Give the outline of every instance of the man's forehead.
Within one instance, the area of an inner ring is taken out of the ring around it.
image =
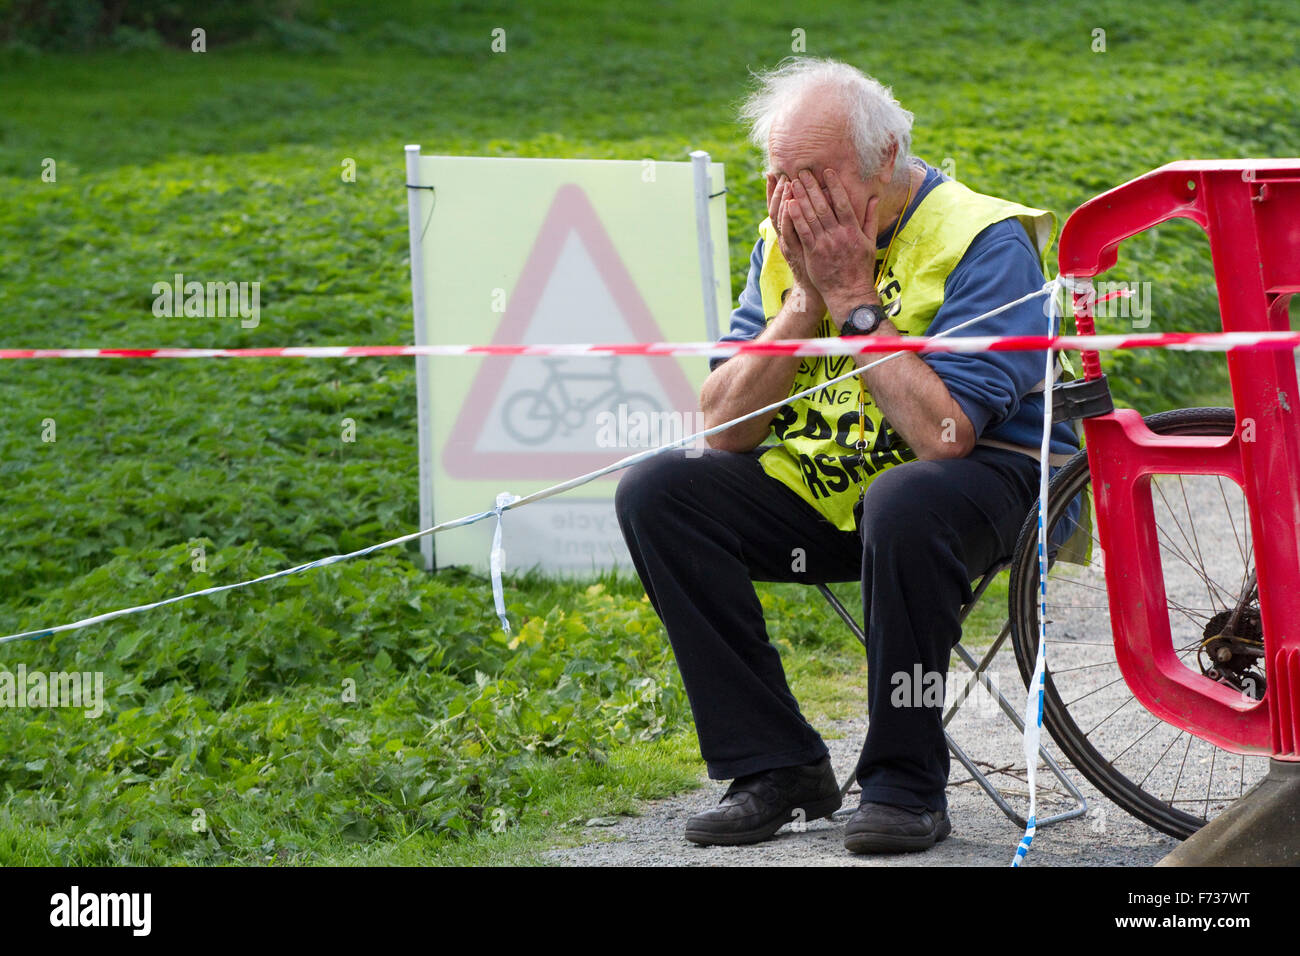
[[[824,167],[842,169],[854,161],[854,152],[842,114],[837,111],[814,108],[807,112],[795,111],[773,124],[769,139],[770,173],[792,176],[801,169],[811,169],[819,178]]]

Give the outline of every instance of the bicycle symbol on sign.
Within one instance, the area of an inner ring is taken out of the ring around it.
[[[502,423],[508,435],[523,444],[538,445],[549,441],[559,429],[567,436],[588,422],[590,413],[596,409],[615,409],[621,404],[627,406],[629,417],[638,412],[648,415],[660,412],[658,402],[647,393],[626,390],[617,374],[618,356],[611,356],[607,372],[592,372],[561,370],[567,360],[562,357],[543,357],[542,361],[549,369],[541,388],[520,390],[508,399],[502,411]],[[586,382],[587,388],[604,383],[594,396],[587,398],[575,396],[570,386]]]

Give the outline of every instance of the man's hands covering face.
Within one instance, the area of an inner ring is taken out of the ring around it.
[[[793,181],[780,176],[769,200],[769,213],[778,228],[781,249],[794,275],[796,290],[802,287],[809,300],[809,308],[815,309],[817,303],[813,297],[821,298],[838,327],[852,308],[859,304],[878,301],[874,285],[878,196],[868,198],[864,223],[860,225],[843,184],[833,169],[827,168],[824,174],[826,184],[824,191],[808,170],[801,170]]]
[[[820,315],[826,311],[826,306],[816,286],[806,271],[804,251],[790,217],[793,206],[793,196],[790,179],[782,175],[775,180],[775,188],[769,187],[768,208],[770,218],[777,230],[780,248],[784,258],[791,269],[794,281],[791,297],[799,297],[795,304],[797,308]]]

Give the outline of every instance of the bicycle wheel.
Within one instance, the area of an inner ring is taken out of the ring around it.
[[[1066,508],[1080,493],[1092,499],[1087,451],[1081,451],[1053,477],[1049,491],[1048,526],[1054,557],[1047,586],[1048,640],[1043,719],[1050,734],[1079,771],[1121,808],[1167,834],[1185,839],[1238,798],[1267,771],[1267,757],[1234,755],[1156,718],[1140,704],[1124,682],[1116,662],[1101,552],[1091,521],[1085,523],[1093,541],[1088,556],[1061,553],[1058,534],[1073,529]],[[1242,490],[1230,479],[1217,476],[1159,475],[1152,478],[1152,495],[1174,646],[1185,665],[1259,699],[1264,689],[1262,649],[1249,522]],[[1033,673],[1039,636],[1039,573],[1036,512],[1030,514],[1022,528],[1010,574],[1010,620],[1017,663],[1027,686]],[[1232,435],[1236,423],[1231,408],[1190,408],[1149,416],[1144,421],[1154,433],[1175,435]],[[1242,653],[1222,664],[1206,655],[1237,604]]]
[[[535,445],[544,443],[552,437],[560,424],[560,414],[555,405],[541,390],[525,390],[516,393],[507,400],[502,412],[502,423],[507,434],[522,444]]]

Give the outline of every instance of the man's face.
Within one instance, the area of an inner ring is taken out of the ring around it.
[[[889,163],[881,174],[864,181],[861,175],[858,156],[848,135],[842,107],[818,102],[812,98],[773,124],[769,140],[769,151],[772,167],[767,173],[767,196],[769,203],[780,179],[797,179],[800,171],[808,169],[822,189],[826,187],[824,171],[833,167],[847,191],[859,226],[864,225],[867,202],[873,196],[881,195],[892,177],[892,169]]]

